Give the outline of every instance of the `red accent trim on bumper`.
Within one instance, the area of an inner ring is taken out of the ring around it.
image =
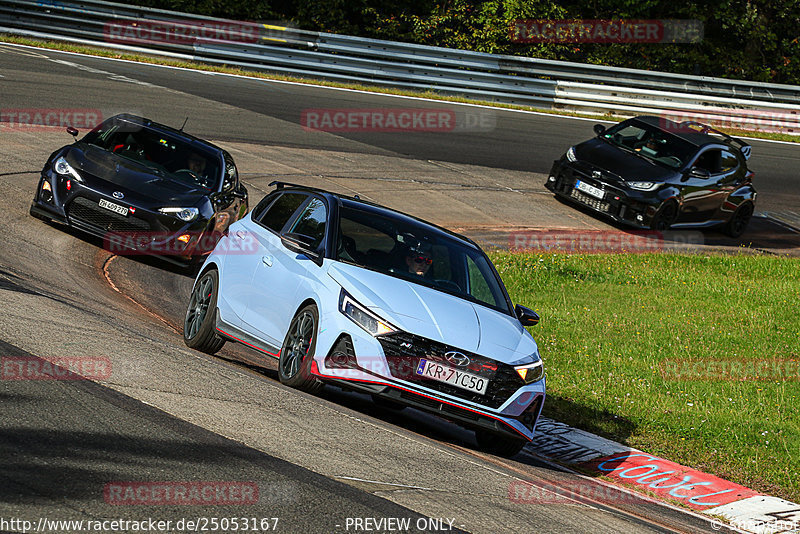
[[[312,360],[311,371],[314,375],[324,378],[328,378],[336,380],[354,381],[355,382],[383,385],[405,391],[412,394],[417,395],[452,406],[456,408],[472,412],[482,416],[489,417],[498,421],[514,431],[528,441],[530,441],[530,439],[505,421],[495,416],[482,412],[444,400],[400,386],[391,383],[366,380],[351,378],[346,378],[322,374],[319,370],[316,361]]]
[[[275,358],[280,358],[280,351],[276,354],[265,350],[239,338],[228,333],[217,327],[215,329],[225,335],[233,339],[250,347],[274,357]]]

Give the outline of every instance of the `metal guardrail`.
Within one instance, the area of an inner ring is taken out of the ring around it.
[[[630,115],[650,113],[680,120],[693,119],[723,126],[755,130],[800,133],[800,87],[564,62],[523,57],[507,56],[316,32],[261,24],[243,22],[95,0],[0,0],[0,32],[103,46],[140,53],[152,53],[208,63],[229,65],[290,75],[425,90],[483,100],[602,114]],[[150,38],[130,40],[130,35],[140,35],[148,29]]]

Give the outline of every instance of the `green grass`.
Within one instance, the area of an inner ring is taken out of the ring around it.
[[[252,77],[271,80],[288,81],[329,87],[344,88],[386,94],[415,97],[448,102],[467,103],[507,109],[512,109],[567,116],[614,121],[625,118],[608,113],[604,114],[588,114],[556,109],[541,108],[470,99],[464,97],[438,94],[435,90],[419,91],[353,83],[343,83],[309,78],[288,76],[249,70],[221,65],[206,64],[198,62],[169,59],[154,52],[150,55],[127,53],[108,48],[71,44],[60,41],[35,39],[4,34],[0,34],[0,42],[19,44],[36,47],[139,62]],[[800,136],[790,134],[719,128],[730,135],[800,143]]]
[[[538,342],[547,372],[548,399],[544,410],[545,415],[644,450],[790,500],[800,502],[800,378],[763,380],[719,378],[700,380],[689,377],[678,379],[663,370],[669,362],[723,360],[735,363],[762,360],[798,360],[800,353],[800,260],[770,256],[744,255],[611,254],[583,255],[494,252],[490,254],[515,301],[534,308],[542,317],[541,323],[530,330]]]

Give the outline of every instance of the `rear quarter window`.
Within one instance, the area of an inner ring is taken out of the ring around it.
[[[284,193],[273,202],[261,215],[257,220],[258,223],[275,232],[279,233],[295,213],[300,206],[307,198],[307,194],[295,193]]]

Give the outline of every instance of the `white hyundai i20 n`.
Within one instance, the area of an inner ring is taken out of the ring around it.
[[[324,383],[368,393],[384,406],[410,406],[442,416],[474,430],[480,448],[499,455],[513,456],[532,438],[545,396],[544,368],[535,342],[524,327],[536,324],[539,318],[531,309],[513,305],[497,272],[483,251],[469,239],[408,215],[360,199],[311,188],[275,182],[277,189],[265,197],[251,213],[232,225],[202,267],[192,290],[184,325],[184,340],[189,347],[213,354],[227,341],[237,341],[278,360],[279,381],[301,390],[315,391]]]

